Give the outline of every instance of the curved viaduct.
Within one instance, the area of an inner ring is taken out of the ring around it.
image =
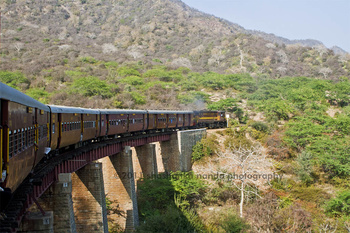
[[[6,209],[5,213],[0,219],[0,232],[108,232],[107,211],[107,207],[113,210],[108,216],[114,222],[127,231],[133,231],[138,224],[138,215],[136,191],[138,178],[156,175],[160,172],[181,171],[191,171],[191,158],[192,148],[206,133],[205,129],[172,132],[158,133],[150,135],[142,135],[126,138],[121,138],[100,142],[96,142],[81,148],[51,157],[36,166],[34,173],[23,182],[13,195],[10,203]]]

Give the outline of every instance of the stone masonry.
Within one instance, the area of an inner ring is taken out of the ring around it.
[[[104,186],[102,170],[102,163],[91,163],[76,172],[72,174],[72,182],[73,192],[72,192],[74,212],[75,213],[76,231],[84,233],[91,232],[101,232],[108,233],[107,212]]]
[[[135,181],[135,174],[133,160],[133,153],[128,145],[122,152],[112,156],[103,158],[99,160],[103,165],[103,174],[104,178],[106,195],[109,202],[109,226],[114,229],[124,229],[127,231],[133,231],[138,224],[138,216]]]
[[[206,129],[195,129],[197,130],[178,131],[177,134],[172,135],[169,141],[160,142],[161,154],[164,166],[165,172],[176,171],[190,171],[192,166],[191,161],[192,149],[195,144],[203,138],[206,134]]]
[[[38,202],[45,212],[44,217],[35,204],[30,209],[30,213],[23,222],[22,230],[19,232],[41,232],[39,231],[48,232],[63,233],[69,232],[73,233],[76,232],[74,215],[72,197],[72,188],[71,173],[63,173],[58,175],[58,181],[54,184],[43,194]],[[48,225],[52,225],[52,231],[49,230],[50,226]]]

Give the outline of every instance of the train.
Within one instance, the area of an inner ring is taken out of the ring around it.
[[[77,148],[96,141],[107,140],[111,138],[128,137],[139,134],[155,133],[161,131],[174,131],[182,129],[189,129],[202,127],[215,128],[221,128],[226,126],[225,111],[188,111],[166,110],[141,110],[119,109],[89,109],[85,108],[50,105],[43,104],[19,91],[0,82],[0,179],[0,191],[7,190],[14,191],[33,170],[36,165],[46,156],[51,155],[60,150]]]

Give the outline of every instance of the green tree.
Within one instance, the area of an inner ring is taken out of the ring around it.
[[[14,72],[8,71],[0,71],[0,80],[1,82],[6,84],[13,88],[17,89],[21,88],[26,89],[29,87],[30,83],[30,82],[22,73],[18,71]]]
[[[233,98],[229,98],[225,99],[222,99],[216,102],[210,103],[212,104],[208,104],[207,108],[210,110],[223,110],[227,111],[232,112],[234,111],[234,107],[236,107],[237,100]]]
[[[120,80],[121,83],[125,83],[127,84],[136,86],[137,85],[143,85],[144,83],[144,79],[138,76],[130,76],[126,77]]]
[[[142,105],[146,103],[146,97],[138,92],[134,91],[132,92],[130,92],[132,100],[133,99],[135,103],[135,104]]]
[[[45,104],[49,103],[49,98],[50,96],[48,92],[43,89],[39,88],[33,88],[35,89],[31,89],[27,90],[26,94],[31,97]]]
[[[141,76],[140,72],[137,70],[131,67],[126,66],[122,66],[117,69],[117,71],[118,75],[122,77],[129,76]]]
[[[103,98],[109,98],[113,96],[114,94],[112,90],[112,87],[105,82],[96,77],[92,76],[90,76],[85,78],[81,78],[74,80],[71,89],[74,92],[76,92],[88,97],[95,96],[100,96]]]

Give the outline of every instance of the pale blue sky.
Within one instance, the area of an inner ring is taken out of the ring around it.
[[[290,39],[313,39],[318,40],[325,44],[327,47],[338,46],[350,53],[350,0],[181,0],[186,4],[203,12],[208,13],[226,19],[247,29],[257,30],[270,33]]]

